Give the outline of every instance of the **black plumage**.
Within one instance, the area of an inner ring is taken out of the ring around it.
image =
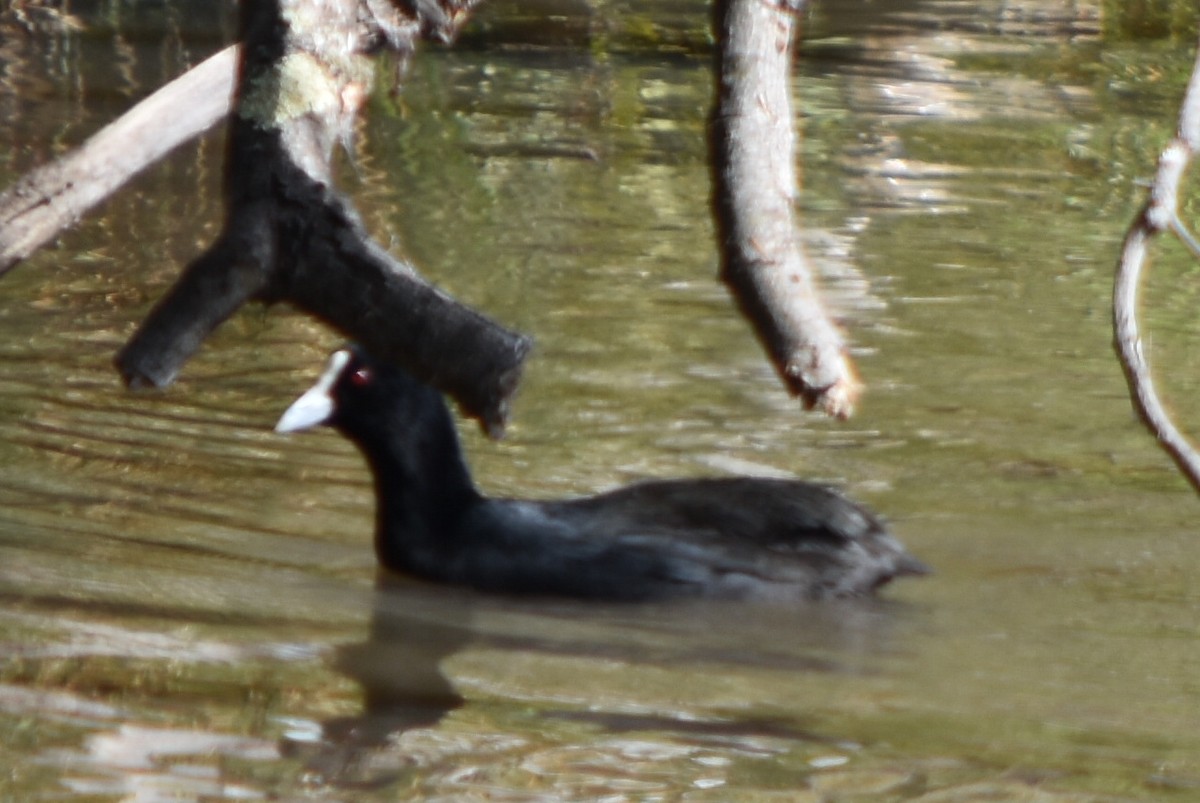
[[[538,594],[614,600],[647,600],[677,597],[807,600],[868,594],[895,577],[927,572],[870,512],[830,488],[802,481],[744,477],[642,482],[588,498],[538,501],[484,497],[475,487],[464,461],[452,417],[441,395],[395,366],[376,361],[357,347],[335,352],[323,377],[285,412],[276,429],[286,433],[321,424],[331,425],[359,446],[374,475],[377,503],[375,544],[379,561],[389,568],[433,580],[509,594]]]

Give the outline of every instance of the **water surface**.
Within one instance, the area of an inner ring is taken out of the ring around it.
[[[881,601],[790,610],[738,605],[607,607],[505,600],[377,578],[370,549],[371,495],[359,457],[331,433],[276,437],[273,420],[315,374],[338,336],[284,309],[245,311],[224,326],[166,393],[130,394],[121,388],[110,359],[179,270],[219,229],[220,134],[180,151],[3,281],[0,354],[0,759],[3,799],[1004,800],[1190,800],[1200,794],[1196,499],[1134,419],[1110,346],[1108,299],[1116,249],[1173,123],[1192,54],[1188,45],[1108,34],[1094,3],[822,3],[814,14],[797,78],[808,246],[848,329],[868,392],[857,418],[841,424],[805,414],[785,395],[718,282],[709,209],[704,130],[711,82],[700,4],[565,9],[540,26],[537,8],[492,9],[459,49],[422,52],[401,95],[379,91],[343,180],[374,232],[446,289],[538,340],[505,442],[487,442],[468,421],[461,428],[480,483],[493,494],[552,496],[589,493],[639,478],[744,473],[798,476],[836,483],[882,512],[937,575],[888,588]],[[7,121],[0,180],[62,152],[163,81],[227,42],[233,11],[99,1],[72,5],[73,19],[5,27],[0,52],[0,105]],[[1145,303],[1150,347],[1178,415],[1198,427],[1195,265],[1173,246],[1158,258]]]

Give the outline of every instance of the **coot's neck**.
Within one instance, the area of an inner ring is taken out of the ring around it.
[[[462,515],[481,501],[463,457],[454,422],[439,392],[420,386],[418,404],[411,397],[392,414],[384,410],[374,419],[379,425],[372,427],[341,428],[366,456],[374,478],[376,497],[375,551],[381,563],[391,568],[435,575],[449,550],[453,550]]]

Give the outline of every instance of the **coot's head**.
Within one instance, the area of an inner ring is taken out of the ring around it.
[[[445,408],[439,393],[418,381],[402,369],[373,358],[358,346],[348,346],[333,353],[324,372],[313,386],[295,401],[283,414],[275,428],[277,432],[290,433],[322,425],[334,427],[356,441],[375,441],[397,436],[400,431],[422,423],[422,419],[430,415],[440,415]]]

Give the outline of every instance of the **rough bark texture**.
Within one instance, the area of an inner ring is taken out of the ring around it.
[[[130,385],[167,385],[210,332],[247,300],[289,300],[454,396],[492,430],[501,426],[530,341],[452,300],[370,240],[352,206],[333,189],[330,161],[335,144],[350,140],[354,118],[369,90],[372,69],[367,54],[381,47],[411,54],[418,37],[451,40],[476,0],[258,0],[241,4],[244,48],[238,78],[237,111],[230,124],[227,173],[227,221],[221,237],[187,269],[116,360]],[[749,0],[719,0],[716,8],[718,101],[713,118],[714,191],[725,278],[792,392],[837,416],[849,416],[859,390],[840,334],[820,302],[798,240],[793,210],[797,190],[790,91],[791,47],[797,8]],[[0,197],[0,273],[31,253],[167,150],[210,127],[229,107],[232,47],[152,96],[71,155],[26,177]]]
[[[1150,244],[1154,237],[1166,231],[1174,231],[1200,259],[1200,246],[1178,218],[1179,186],[1188,165],[1200,147],[1200,45],[1181,111],[1178,133],[1160,156],[1157,172],[1146,204],[1135,219],[1126,236],[1116,274],[1113,303],[1114,344],[1128,383],[1135,408],[1144,423],[1171,457],[1196,491],[1200,493],[1200,455],[1175,425],[1159,398],[1141,340],[1137,318],[1137,295]]]
[[[370,90],[374,70],[367,54],[382,44],[410,50],[417,32],[441,36],[460,21],[466,6],[415,6],[409,12],[377,0],[262,0],[242,4],[242,58],[235,111],[230,123],[226,173],[226,224],[215,245],[188,266],[176,285],[151,313],[117,358],[117,367],[130,385],[167,385],[210,332],[247,300],[289,301],[334,325],[376,354],[399,363],[449,393],[493,433],[502,428],[530,341],[460,304],[420,279],[415,270],[371,241],[352,206],[334,190],[331,163],[334,147],[351,139],[355,119]]]
[[[0,195],[0,275],[31,255],[141,171],[173,149],[212,127],[230,111],[238,47],[232,45],[158,90],[114,122],[98,132],[81,147],[61,159],[28,173]]]
[[[795,168],[795,133],[791,102],[792,31],[798,19],[796,9],[757,0],[717,0],[715,11],[718,45],[717,68],[717,102],[711,132],[715,200],[724,278],[756,330],[789,389],[802,398],[807,407],[816,406],[837,417],[849,417],[860,390],[841,335],[817,295],[810,266],[803,253],[793,212],[798,190]]]

